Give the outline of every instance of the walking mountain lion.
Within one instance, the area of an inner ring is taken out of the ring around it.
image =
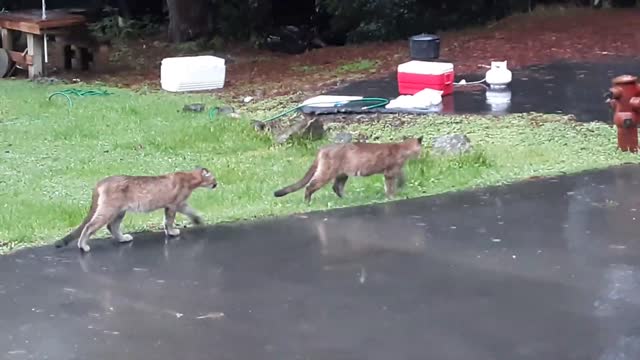
[[[105,225],[113,237],[120,242],[129,242],[133,240],[132,236],[121,232],[120,226],[127,212],[135,212],[146,213],[164,208],[164,230],[167,236],[178,236],[181,232],[174,227],[176,213],[184,214],[196,225],[203,225],[203,218],[193,209],[186,202],[196,188],[209,188],[213,189],[217,187],[217,181],[211,172],[205,168],[199,167],[189,172],[177,172],[156,176],[113,176],[107,177],[98,182],[93,191],[91,207],[85,219],[76,229],[54,244],[59,248],[65,246],[79,237],[77,245],[83,252],[89,252],[90,248],[87,242],[92,235]]]
[[[385,179],[385,193],[388,198],[394,198],[396,186],[401,188],[405,182],[403,167],[408,159],[417,157],[421,154],[422,142],[422,136],[417,138],[410,138],[401,142],[389,143],[358,143],[334,144],[321,148],[317,153],[315,160],[302,179],[291,185],[274,192],[274,197],[281,197],[298,190],[307,185],[305,193],[305,202],[310,203],[312,194],[331,181],[335,181],[332,188],[338,197],[342,198],[344,194],[344,188],[349,176],[356,176],[365,177],[376,174],[383,174]]]

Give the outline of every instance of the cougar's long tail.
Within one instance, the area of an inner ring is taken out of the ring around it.
[[[302,179],[295,183],[279,190],[275,191],[274,194],[275,197],[281,197],[296,191],[300,189],[310,182],[316,171],[318,166],[318,159],[316,158]]]
[[[95,214],[97,209],[98,203],[98,197],[99,195],[97,189],[94,189],[92,196],[92,201],[91,206],[89,212],[81,224],[77,228],[67,235],[61,239],[55,242],[55,247],[60,248],[68,245],[72,241],[78,238],[81,234],[84,228],[91,220]]]

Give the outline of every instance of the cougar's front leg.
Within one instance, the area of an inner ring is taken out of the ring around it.
[[[397,176],[397,180],[396,184],[398,189],[402,188],[405,186],[406,182],[406,178],[405,174],[403,170],[400,170]]]
[[[194,225],[200,225],[204,224],[204,220],[198,213],[198,212],[185,203],[180,206],[177,210],[179,212],[184,215],[188,217]]]
[[[164,224],[164,229],[167,236],[177,236],[181,233],[178,229],[174,228],[174,225],[176,213],[176,209],[168,207],[166,209],[165,207]]]

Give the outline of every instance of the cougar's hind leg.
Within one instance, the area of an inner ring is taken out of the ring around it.
[[[336,177],[332,188],[334,192],[338,197],[342,198],[344,195],[344,189],[349,176],[343,174]]]
[[[114,238],[118,241],[122,243],[133,241],[133,237],[129,234],[123,234],[121,231],[121,224],[125,216],[126,212],[124,211],[118,214],[107,226],[107,228]]]
[[[321,188],[331,181],[331,177],[329,176],[322,176],[314,178],[310,181],[305,190],[305,202],[310,203],[312,195]]]
[[[111,215],[107,210],[101,210],[99,207],[91,220],[87,224],[84,228],[82,232],[78,241],[78,247],[85,252],[89,252],[90,248],[87,243],[91,236],[93,236],[99,229],[112,222],[118,214]]]

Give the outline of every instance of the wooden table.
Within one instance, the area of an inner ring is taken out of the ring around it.
[[[19,64],[28,66],[29,78],[39,77],[44,75],[45,71],[44,64],[44,36],[48,31],[80,27],[85,27],[87,23],[86,17],[80,15],[72,14],[59,10],[50,10],[46,12],[46,19],[42,19],[42,14],[41,10],[27,10],[21,11],[0,13],[0,31],[3,47],[8,50],[12,60]],[[13,50],[11,31],[24,32],[27,36],[27,54],[19,52]]]

